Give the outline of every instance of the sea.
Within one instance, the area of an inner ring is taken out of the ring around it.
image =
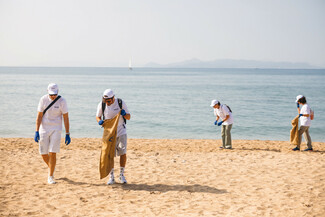
[[[122,99],[126,103],[132,118],[127,124],[128,138],[167,139],[221,139],[221,128],[214,125],[215,117],[210,106],[211,100],[215,99],[229,106],[233,112],[234,122],[232,130],[232,139],[263,140],[276,140],[289,141],[291,127],[291,121],[297,114],[295,99],[300,94],[306,96],[307,102],[315,112],[315,117],[310,128],[310,134],[313,141],[325,142],[325,69],[248,69],[178,68],[134,68],[130,70],[126,68],[91,67],[0,67],[0,137],[18,137],[33,138],[35,130],[38,103],[41,97],[47,93],[47,87],[49,83],[57,83],[59,87],[59,94],[67,100],[69,110],[71,138],[101,138],[103,130],[96,122],[96,110],[105,89],[112,89],[117,97]]]

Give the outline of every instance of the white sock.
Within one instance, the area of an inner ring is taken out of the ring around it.
[[[120,175],[124,175],[124,170],[125,168],[124,167],[120,167]]]

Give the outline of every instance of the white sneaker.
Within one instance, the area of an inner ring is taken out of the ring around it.
[[[121,173],[119,179],[122,184],[127,184],[127,181],[124,175],[122,174]]]
[[[109,181],[108,179],[107,185],[111,185],[115,183],[115,180],[113,176],[110,176]]]
[[[49,176],[48,179],[48,184],[54,184],[57,182],[54,181],[54,177],[53,176]]]

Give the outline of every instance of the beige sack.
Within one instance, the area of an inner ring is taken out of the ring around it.
[[[120,111],[114,118],[105,120],[102,126],[104,127],[103,135],[102,140],[102,146],[100,160],[99,168],[100,174],[100,179],[105,178],[110,172],[114,165],[114,159],[116,143],[117,131],[118,121],[119,123]]]
[[[299,136],[298,129],[299,115],[297,116],[292,120],[291,125],[292,123],[292,128],[290,132],[290,144],[298,146],[299,144]]]

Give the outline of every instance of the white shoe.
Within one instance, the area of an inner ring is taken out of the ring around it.
[[[54,184],[57,182],[54,181],[54,177],[53,176],[49,176],[48,179],[48,184]]]
[[[115,180],[113,176],[110,176],[109,181],[108,179],[107,185],[111,185],[115,183]]]
[[[124,175],[122,174],[121,173],[119,179],[122,184],[127,184],[127,181]]]

